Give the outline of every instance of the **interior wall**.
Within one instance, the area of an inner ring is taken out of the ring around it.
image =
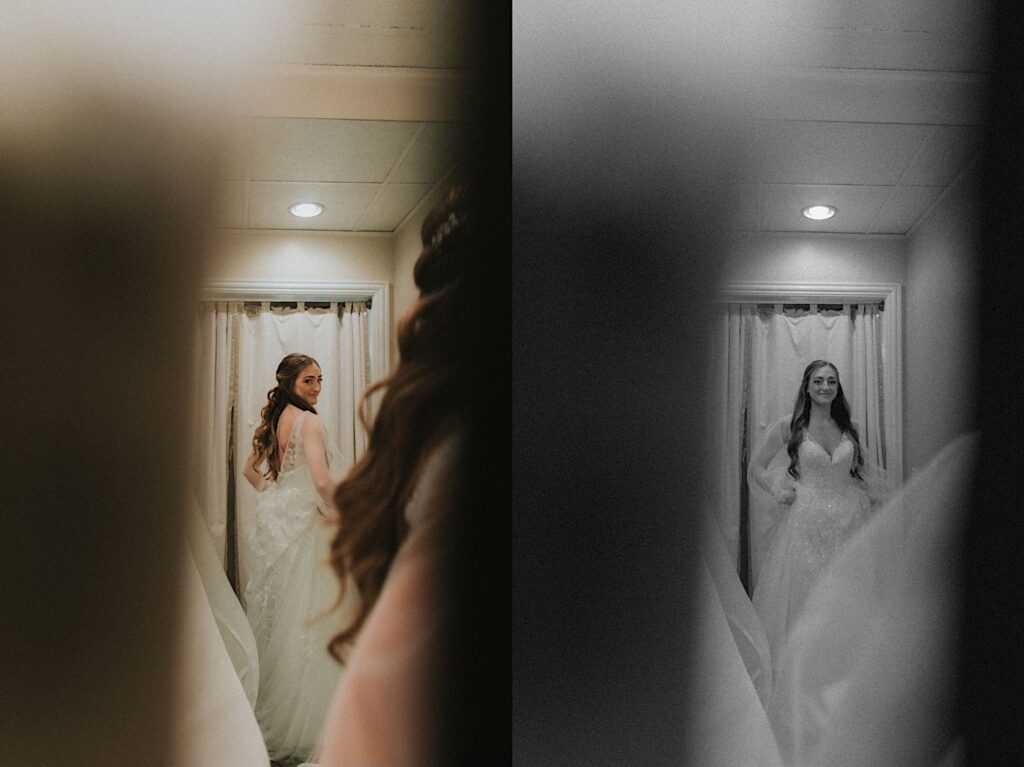
[[[205,279],[211,281],[260,280],[279,282],[303,282],[361,280],[393,282],[392,235],[372,233],[360,234],[302,231],[270,231],[222,230],[217,236],[205,267]]]
[[[413,268],[421,250],[421,226],[427,214],[439,200],[443,190],[440,184],[416,207],[395,233],[393,242],[395,317],[400,317],[416,301],[419,292],[413,280]]]
[[[905,374],[905,456],[908,475],[921,467],[955,436],[975,428],[974,414],[970,404],[974,402],[973,372],[975,361],[976,320],[974,315],[977,284],[976,247],[976,203],[977,175],[970,173],[964,176],[936,206],[929,218],[915,229],[908,238],[905,344],[906,369]]]
[[[887,235],[872,236],[852,235],[776,234],[737,234],[731,244],[725,281],[747,283],[782,283],[813,285],[898,283],[907,284],[906,246],[904,237]]]
[[[426,196],[395,232],[392,242],[392,259],[394,266],[394,291],[393,295],[394,319],[391,336],[391,364],[393,369],[397,364],[399,358],[397,347],[396,329],[398,320],[417,300],[419,293],[413,278],[413,269],[422,249],[421,234],[421,226],[427,214],[439,200],[443,190],[440,184]]]

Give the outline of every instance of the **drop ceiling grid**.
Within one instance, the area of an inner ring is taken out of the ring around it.
[[[899,214],[906,213],[905,209],[908,205],[912,206],[914,200],[918,201],[918,214],[929,202],[919,202],[925,198],[925,194],[919,191],[901,192],[901,185],[911,170],[919,161],[929,144],[933,140],[937,130],[936,127],[921,126],[925,129],[913,154],[905,164],[900,168],[888,195],[875,215],[867,229],[868,233],[878,233],[877,225],[891,228],[900,226],[895,221],[901,220]],[[912,219],[904,225],[904,231],[913,223]]]
[[[952,183],[960,171],[967,166],[982,145],[984,138],[984,130],[976,126],[936,126],[933,135],[921,155],[901,180],[902,184],[909,186],[943,186]]]
[[[255,118],[254,158],[252,181],[382,182],[407,146],[410,138],[419,129],[419,123],[387,121],[339,120],[299,118]]]
[[[468,5],[467,0],[343,0],[277,0],[283,7],[287,8],[301,20],[308,23],[341,24],[348,25],[422,28],[448,28],[464,24]]]
[[[391,231],[449,169],[454,160],[457,126],[453,123],[331,120],[249,117],[243,129],[237,129],[234,145],[248,148],[247,171],[241,172],[242,161],[237,161],[227,176],[246,176],[239,190],[232,188],[225,197],[228,210],[221,215],[225,226],[261,229],[334,229],[352,231]],[[314,219],[299,220],[287,213],[288,206],[296,202],[314,200],[325,204],[325,213]],[[242,212],[233,214],[230,210],[243,197]]]
[[[857,70],[806,70],[786,71],[772,70],[764,74],[757,114],[760,119],[911,124],[981,125],[987,92],[983,77],[956,74],[868,72]]]
[[[430,184],[403,184],[384,184],[367,208],[356,227],[357,231],[375,231],[390,232],[397,228],[407,215],[432,188]]]
[[[456,148],[458,140],[458,126],[453,123],[423,123],[423,127],[411,149],[389,179],[392,183],[434,183],[449,170],[457,155]]]
[[[218,219],[221,225],[230,228],[246,228],[248,221],[248,185],[251,174],[252,150],[251,122],[249,118],[240,117],[232,120],[224,127],[223,142],[223,154],[221,159],[219,176],[221,187],[221,192]]]
[[[771,7],[774,23],[778,26],[798,26],[816,28],[840,28],[870,30],[911,31],[955,31],[959,29],[984,26],[985,22],[981,4],[956,0],[861,0],[855,2],[821,2],[817,0],[773,0]]]
[[[913,31],[900,31],[834,28],[820,29],[792,28],[777,31],[767,42],[766,60],[772,66],[817,69],[875,70],[917,72],[984,72],[987,67],[985,30],[976,29]]]
[[[281,35],[279,31],[269,31],[261,44],[262,59],[269,62],[329,66],[368,66],[442,69],[463,68],[467,65],[465,40],[463,34],[417,29],[376,28],[355,28],[344,26],[304,25],[287,35]]]
[[[860,123],[810,122],[789,121],[768,123],[764,132],[764,160],[760,180],[768,183],[828,184],[841,180],[845,184],[872,186],[886,186],[895,184],[930,133],[930,129],[921,126]]]
[[[907,186],[897,186],[892,189],[882,208],[877,213],[868,231],[874,234],[906,234],[933,204],[947,187]]]
[[[357,219],[353,227],[355,229],[364,229],[363,219],[381,197],[383,191],[387,186],[389,181],[394,175],[397,168],[402,165],[410,153],[414,145],[423,133],[425,125],[420,123],[416,125],[414,132],[409,136],[404,147],[392,163],[381,183]],[[379,206],[374,212],[377,217],[368,226],[372,228],[385,225],[381,222],[386,218]]]

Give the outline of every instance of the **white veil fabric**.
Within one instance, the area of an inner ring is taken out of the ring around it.
[[[951,767],[959,763],[962,747],[953,722],[960,581],[959,547],[979,436],[966,434],[953,441],[884,504],[828,567],[810,592],[777,664],[777,676],[773,679],[764,628],[744,591],[715,525],[709,520],[692,700],[701,713],[687,719],[694,764],[786,765],[792,767],[875,765],[921,765]]]
[[[690,670],[691,702],[683,717],[687,735],[687,754],[682,763],[713,767],[748,765],[752,767],[781,767],[782,763],[765,710],[770,694],[771,659],[764,628],[741,584],[721,531],[713,515],[708,515],[702,566],[699,571],[700,606]]]
[[[174,725],[174,758],[170,763],[184,765],[217,765],[221,767],[269,767],[270,761],[252,706],[255,696],[258,673],[254,636],[221,567],[209,532],[196,505],[189,510],[188,544],[184,552],[186,561],[182,569],[183,586]]]
[[[958,543],[967,505],[978,438],[970,434],[956,439],[888,501],[829,567],[811,591],[786,645],[768,712],[785,762],[794,765],[935,765],[956,746],[952,714],[955,693],[957,610],[961,580]]]
[[[209,605],[228,654],[238,676],[250,706],[254,708],[258,689],[259,667],[255,638],[245,613],[221,565],[213,539],[197,500],[193,497],[186,523],[187,541]]]

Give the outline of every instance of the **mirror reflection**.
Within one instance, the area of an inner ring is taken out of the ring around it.
[[[375,539],[343,544],[335,488],[367,454],[369,433],[384,392],[363,400],[370,386],[396,370],[399,320],[415,306],[424,286],[414,280],[414,267],[424,249],[423,224],[446,194],[460,159],[471,67],[464,47],[469,21],[461,3],[444,2],[387,4],[312,3],[268,8],[257,24],[274,39],[247,102],[228,122],[219,231],[207,261],[203,297],[195,320],[194,439],[194,501],[189,528],[190,544],[209,607],[227,649],[231,667],[220,666],[222,682],[233,670],[245,696],[221,702],[222,713],[244,721],[233,728],[238,764],[288,767],[346,753],[324,740],[331,701],[348,673],[348,653],[380,591],[379,567],[386,571],[411,530],[401,519]],[[213,735],[195,751],[219,749]],[[417,477],[420,455],[404,464]],[[362,493],[349,512],[373,495]],[[409,649],[421,638],[408,636]]]
[[[776,118],[755,127],[760,158],[739,188],[752,191],[738,206],[737,230],[728,238],[723,283],[713,311],[709,398],[715,472],[708,489],[705,559],[715,589],[701,613],[704,641],[697,647],[697,693],[717,700],[717,733],[695,743],[699,763],[832,764],[847,759],[888,763],[891,744],[953,765],[963,751],[949,717],[955,686],[959,538],[977,443],[972,406],[975,238],[982,114],[970,113],[966,130],[951,102],[938,127],[917,131],[868,116],[887,107],[861,102],[852,91],[845,102],[816,102],[814,118],[798,100],[773,104]],[[894,73],[864,86],[893,93],[906,84]],[[901,131],[907,151],[886,155],[884,134]],[[929,148],[944,135],[961,149],[940,159]],[[801,212],[814,205],[831,205],[830,218],[808,218]],[[887,189],[884,205],[858,196],[874,186]],[[928,177],[936,187],[927,195],[909,181]],[[826,135],[845,136],[852,143],[817,142]],[[930,701],[907,713],[909,699]],[[767,74],[797,87],[784,73]]]

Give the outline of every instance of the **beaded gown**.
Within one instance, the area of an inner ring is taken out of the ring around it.
[[[806,434],[798,448],[800,478],[796,482],[796,496],[772,542],[765,565],[754,592],[754,605],[763,622],[769,644],[773,667],[777,670],[785,642],[810,590],[829,562],[841,551],[852,536],[871,517],[871,502],[862,482],[849,473],[855,459],[855,446],[849,434],[844,434],[832,454]]]
[[[341,613],[330,610],[338,593],[337,579],[327,563],[330,530],[319,508],[325,505],[315,489],[303,445],[305,411],[296,418],[278,476],[257,497],[249,546],[255,567],[245,590],[246,613],[255,635],[259,661],[259,684],[255,712],[272,760],[308,760],[316,750],[326,710],[342,669],[329,655],[326,648],[330,638],[341,628]],[[325,446],[332,477],[339,467],[329,441]]]

